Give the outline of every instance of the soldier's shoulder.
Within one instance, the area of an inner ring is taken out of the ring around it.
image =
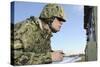
[[[25,19],[25,20],[18,22],[16,22],[15,26],[18,25],[24,24],[22,25],[27,24],[33,24],[31,23],[36,24],[37,23],[37,19],[39,18],[33,16],[29,16],[31,17]]]
[[[39,24],[37,20],[39,18],[37,18],[33,16],[30,17],[20,22],[16,23],[14,28],[24,28],[29,27],[27,28],[32,27],[37,27],[38,29]]]

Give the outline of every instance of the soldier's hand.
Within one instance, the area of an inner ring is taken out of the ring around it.
[[[63,59],[63,54],[61,52],[55,51],[57,52],[53,52],[51,53],[52,61],[62,61]]]

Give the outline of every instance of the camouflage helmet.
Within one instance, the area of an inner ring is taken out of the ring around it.
[[[52,17],[56,17],[60,19],[61,21],[65,22],[66,20],[64,18],[64,11],[62,7],[56,4],[47,4],[43,9],[41,13],[39,18],[49,18],[50,19]]]

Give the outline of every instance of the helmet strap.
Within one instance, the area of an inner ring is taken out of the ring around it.
[[[54,20],[56,17],[51,17],[51,19],[49,23],[48,21],[48,25],[52,32],[54,33],[58,32],[53,28],[52,29],[52,24]]]

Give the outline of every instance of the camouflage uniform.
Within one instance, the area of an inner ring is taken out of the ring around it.
[[[14,28],[12,28],[11,33],[11,62],[12,60],[11,64],[15,65],[19,65],[34,64],[44,64],[51,63],[52,61],[51,56],[51,52],[50,39],[52,35],[52,32],[47,32],[47,30],[43,29],[45,30],[41,30],[40,26],[39,25],[40,21],[39,23],[38,19],[33,16],[29,18],[24,21],[21,22],[14,25]],[[40,18],[50,18],[50,16],[47,17],[47,14],[52,16],[55,14],[49,14],[47,13],[43,14],[44,11],[42,11],[41,15],[40,13]],[[49,5],[54,5],[52,6],[51,7],[55,6],[56,5],[50,4],[45,7],[48,7]],[[61,15],[59,17],[61,16],[63,19],[63,15],[62,14],[64,13],[61,13]],[[59,11],[61,12],[63,11],[60,11],[59,9],[58,13]],[[55,15],[58,16],[58,15],[59,14]],[[58,10],[58,7],[57,8]],[[47,11],[48,13],[48,10]],[[12,25],[13,27],[13,24]]]
[[[51,61],[51,57],[50,53],[51,49],[50,44],[51,33],[46,33],[48,32],[44,30],[43,32],[41,29],[40,29],[38,21],[33,17],[30,18],[20,23],[15,24],[14,29],[14,39],[11,40],[15,43],[12,43],[11,47],[12,49],[12,53],[14,61],[15,66],[16,65],[31,64],[37,64],[46,63],[50,63]]]

